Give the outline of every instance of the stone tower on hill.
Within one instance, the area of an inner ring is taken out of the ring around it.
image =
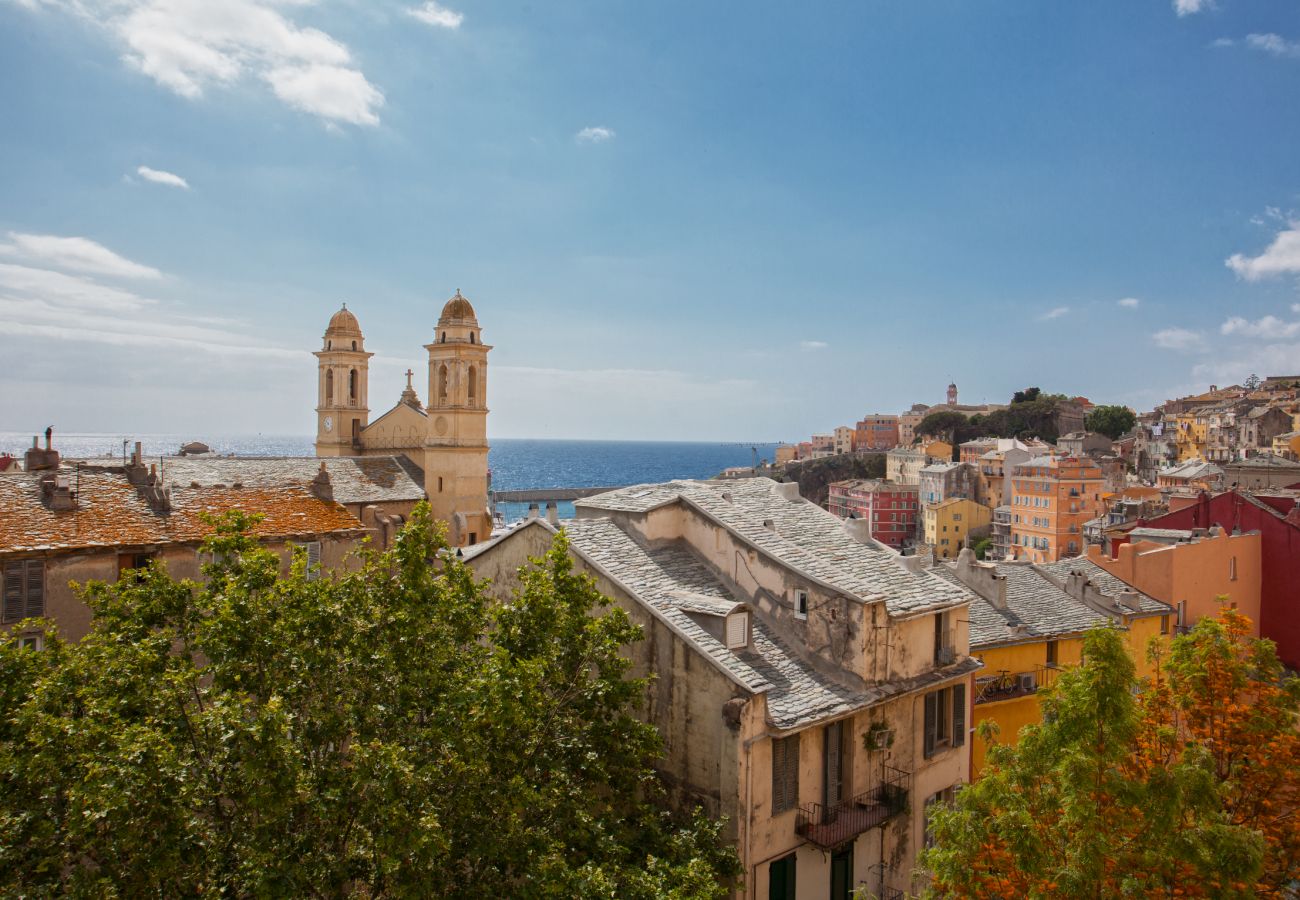
[[[483,344],[481,331],[473,306],[458,291],[443,308],[428,350],[428,406],[422,405],[412,383],[413,372],[408,369],[406,387],[393,407],[370,423],[368,403],[368,360],[373,354],[366,352],[358,319],[345,307],[331,317],[318,358],[317,456],[402,456],[423,473],[423,485],[434,517],[447,523],[449,540],[457,547],[487,539],[493,526],[488,508],[487,375],[489,345]]]

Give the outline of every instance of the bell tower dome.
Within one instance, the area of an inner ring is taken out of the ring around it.
[[[323,337],[322,349],[314,352],[318,360],[318,388],[316,456],[338,456],[361,455],[360,433],[368,423],[368,361],[373,354],[364,350],[364,338],[356,316],[345,305],[332,316]]]
[[[448,539],[456,547],[488,539],[493,525],[488,507],[487,375],[489,346],[484,344],[474,308],[458,291],[445,305],[436,325],[433,342],[427,345],[429,363],[427,435],[425,445],[425,488],[434,518],[448,522]]]

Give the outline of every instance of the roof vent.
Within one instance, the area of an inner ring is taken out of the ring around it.
[[[775,533],[777,529],[773,520],[769,518],[763,520],[763,527],[766,529]]]
[[[729,503],[733,502],[732,494],[728,491],[721,492],[721,498],[725,501]]]

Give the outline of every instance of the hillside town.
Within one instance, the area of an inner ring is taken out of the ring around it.
[[[214,515],[231,508],[256,516],[249,537],[271,552],[286,577],[299,557],[309,580],[359,571],[362,546],[396,552],[403,529],[426,509],[446,525],[447,548],[505,604],[561,533],[570,564],[638,626],[645,640],[626,648],[632,669],[653,685],[641,716],[664,740],[656,767],[675,810],[701,809],[719,823],[744,875],[736,897],[909,897],[925,889],[924,849],[933,845],[930,817],[989,766],[989,725],[1013,748],[1021,728],[1042,724],[1042,694],[1084,661],[1087,636],[1101,625],[1116,630],[1141,679],[1155,674],[1148,646],[1166,646],[1230,604],[1290,667],[1300,669],[1300,377],[1271,377],[1173,400],[1146,414],[1023,390],[1005,406],[960,404],[953,384],[944,403],[862,421],[778,450],[777,466],[714,479],[628,486],[579,499],[572,520],[533,510],[519,522],[490,524],[486,443],[486,346],[475,308],[458,292],[446,302],[430,340],[427,405],[408,382],[390,411],[370,421],[366,341],[356,315],[344,308],[329,318],[318,357],[316,458],[229,457],[196,443],[151,463],[138,445],[125,461],[62,458],[50,430],[21,457],[0,460],[0,564],[3,568],[3,620],[18,647],[42,650],[53,628],[61,641],[87,641],[98,629],[81,585],[97,580],[127,584],[151,569],[202,582],[210,572]],[[883,458],[882,477],[833,482],[824,509],[778,478],[803,464],[859,456]],[[1035,432],[970,436],[1021,419]]]

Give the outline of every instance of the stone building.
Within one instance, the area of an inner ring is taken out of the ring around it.
[[[684,481],[622,489],[576,502],[577,517],[564,525],[574,563],[643,628],[645,640],[627,648],[636,675],[653,675],[643,713],[664,737],[665,755],[658,765],[676,801],[727,818],[726,835],[741,855],[745,898],[846,896],[859,884],[882,898],[919,887],[913,864],[925,840],[924,813],[967,779],[969,681],[975,666],[967,657],[967,595],[867,537],[862,520],[840,520],[799,497],[796,487],[757,478],[727,483]],[[477,575],[491,577],[493,590],[507,597],[520,566],[549,547],[555,530],[543,519],[533,519],[488,544],[464,551]]]
[[[431,342],[424,347],[428,355],[427,405],[422,404],[412,383],[413,372],[408,371],[406,387],[393,407],[371,422],[368,395],[368,363],[373,354],[365,350],[364,339],[357,317],[344,306],[331,318],[318,351],[318,388],[316,453],[318,457],[401,456],[417,469],[434,518],[447,522],[449,540],[457,547],[488,538],[493,522],[488,508],[487,375],[489,346],[483,343],[481,329],[472,305],[458,291],[444,306]]]
[[[973,466],[964,463],[948,462],[932,463],[921,469],[918,476],[919,498],[923,506],[937,504],[949,499],[958,498],[975,499],[975,470]]]

